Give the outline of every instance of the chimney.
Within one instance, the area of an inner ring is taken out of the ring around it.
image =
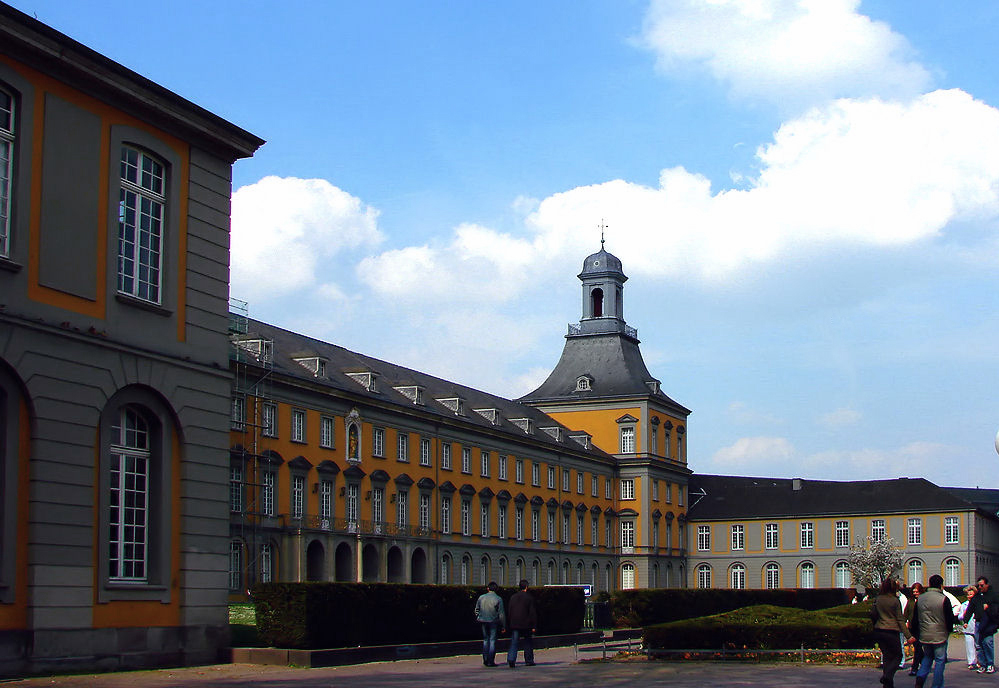
[[[801,490],[802,486],[802,478],[792,478],[792,490],[796,492]]]

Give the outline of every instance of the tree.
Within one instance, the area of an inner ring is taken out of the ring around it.
[[[858,538],[855,544],[851,545],[848,561],[848,567],[853,577],[854,583],[869,588],[877,589],[886,578],[892,577],[901,571],[902,559],[901,549],[892,538],[886,538],[876,539],[871,536]]]

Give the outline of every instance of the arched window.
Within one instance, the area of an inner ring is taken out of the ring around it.
[[[268,583],[274,581],[274,557],[273,546],[269,543],[260,544],[259,557],[259,581],[262,583]]]
[[[740,563],[734,563],[730,570],[730,587],[733,589],[744,589],[746,586],[746,570],[744,565]]]
[[[451,556],[446,552],[442,557],[441,562],[441,573],[440,578],[441,584],[449,584],[451,577]]]
[[[149,425],[139,407],[125,406],[120,410],[117,424],[112,427],[112,442],[110,451],[109,548],[109,579],[116,581],[145,581],[147,577],[150,461],[150,438]]]
[[[603,317],[603,298],[604,296],[602,288],[596,288],[592,290],[590,295],[591,299],[591,309],[592,317]]]
[[[470,582],[469,578],[470,574],[471,560],[468,555],[464,555],[461,560],[460,577],[460,585],[468,585]]]
[[[228,587],[231,592],[239,592],[243,590],[242,578],[243,574],[242,554],[243,550],[243,546],[241,542],[237,540],[230,541],[229,552]]]
[[[20,548],[18,542],[27,539],[27,534],[18,517],[18,510],[27,506],[28,495],[18,492],[21,472],[27,469],[29,449],[21,439],[28,434],[20,431],[21,424],[26,421],[31,426],[27,397],[19,378],[7,370],[0,360],[0,603],[13,603],[16,597],[17,555]]]
[[[907,566],[907,584],[910,586],[917,582],[923,583],[923,564],[921,560],[917,559],[912,559]]]
[[[550,561],[547,566],[547,576],[546,583],[549,585],[553,585],[555,582],[555,566],[554,562]]]
[[[815,566],[810,562],[803,562],[800,567],[800,588],[815,588]]]
[[[840,588],[847,588],[851,586],[852,574],[850,573],[848,564],[844,561],[836,562],[834,569],[835,587]]]
[[[707,564],[701,564],[696,567],[697,587],[703,589],[710,588],[712,583],[711,579],[712,577],[711,567]]]
[[[508,576],[508,564],[507,560],[503,557],[501,557],[498,562],[500,578],[499,583],[504,586],[509,585]]]
[[[944,563],[944,573],[945,585],[950,586],[956,586],[961,584],[961,562],[956,558],[949,558]]]
[[[575,584],[583,584],[583,562],[578,562],[576,568],[576,573]]]
[[[766,563],[765,570],[765,587],[768,589],[776,589],[780,587],[780,568],[778,564],[774,562]]]
[[[540,582],[540,565],[539,561],[535,560],[532,563],[532,585],[537,586]]]
[[[633,564],[629,563],[624,563],[621,567],[621,586],[623,590],[633,589],[635,586],[635,568]]]
[[[488,556],[483,556],[480,561],[480,569],[479,578],[481,583],[485,584],[491,581],[490,569],[490,561]]]

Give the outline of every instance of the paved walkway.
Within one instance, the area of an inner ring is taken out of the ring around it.
[[[483,667],[479,655],[422,660],[412,660],[318,669],[308,669],[240,664],[108,674],[48,677],[12,681],[4,684],[17,687],[52,686],[119,688],[171,688],[185,686],[228,688],[251,686],[263,688],[397,688],[401,685],[410,688],[468,685],[487,680],[490,688],[523,688],[524,684],[535,686],[598,686],[602,688],[661,688],[664,684],[674,688],[740,687],[747,686],[793,688],[842,688],[851,686],[878,688],[880,672],[872,666],[854,666],[779,664],[751,664],[740,662],[675,662],[638,659],[610,662],[580,662],[576,660],[600,657],[600,651],[577,651],[571,647],[537,651],[535,667],[519,665],[512,670],[504,664],[494,668]],[[999,674],[990,676],[969,672],[963,659],[963,647],[951,642],[951,657],[946,674],[946,688],[979,688],[999,685]],[[898,688],[908,688],[913,682],[904,671],[895,675]]]

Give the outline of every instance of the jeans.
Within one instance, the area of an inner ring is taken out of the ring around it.
[[[493,622],[479,622],[482,628],[483,638],[483,647],[482,654],[484,664],[491,665],[494,663],[496,651],[496,643],[500,622],[496,621]]]
[[[511,629],[511,636],[507,659],[509,665],[514,665],[516,661],[518,649],[518,644],[522,643],[525,663],[530,664],[534,664],[533,637],[531,629]]]
[[[987,635],[976,633],[976,637],[978,641],[978,664],[983,667],[994,666],[994,634]]]
[[[943,688],[944,684],[944,672],[947,660],[947,641],[940,643],[920,643],[923,650],[923,658],[917,673],[917,677],[927,677],[930,672],[931,665],[933,665],[933,679],[932,688]]]

